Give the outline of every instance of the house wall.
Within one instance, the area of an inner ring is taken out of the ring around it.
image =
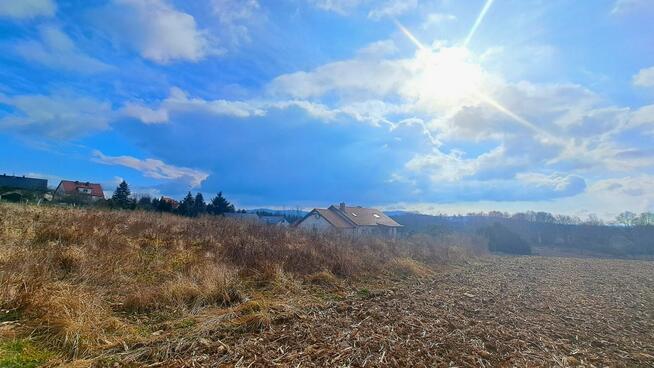
[[[65,193],[64,189],[62,185],[59,185],[56,189],[55,193],[54,193],[56,197],[61,197],[65,195]]]
[[[310,230],[325,231],[333,229],[333,226],[326,220],[318,214],[313,213],[307,217],[301,222],[296,226],[301,229]]]
[[[354,235],[373,235],[386,236],[394,239],[397,235],[397,228],[393,227],[375,226],[360,226],[352,230]]]

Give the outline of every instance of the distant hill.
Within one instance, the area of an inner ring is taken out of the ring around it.
[[[390,211],[383,211],[385,214],[391,217],[396,216],[414,215],[418,215],[421,213],[413,211],[397,210],[392,210]]]
[[[309,213],[307,211],[299,210],[277,210],[265,208],[259,208],[255,209],[249,209],[245,211],[248,213],[254,213],[261,212],[270,213],[274,215],[283,216],[291,216],[304,217],[304,216]]]

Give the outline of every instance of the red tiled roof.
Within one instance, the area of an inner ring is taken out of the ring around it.
[[[162,196],[160,200],[161,201],[169,204],[175,209],[179,207],[179,203],[177,200],[167,197]]]
[[[83,182],[77,181],[62,180],[59,185],[59,187],[62,187],[65,194],[70,194],[68,195],[76,194],[80,194],[79,189],[90,189],[91,191],[90,195],[95,197],[99,197],[104,198],[104,194],[101,185],[96,183]]]

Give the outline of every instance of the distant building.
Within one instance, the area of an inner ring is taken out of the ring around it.
[[[55,198],[63,199],[66,198],[75,199],[83,201],[97,201],[105,198],[104,195],[103,190],[100,184],[87,182],[74,181],[62,180],[55,191]]]
[[[402,226],[379,210],[360,207],[349,207],[342,203],[337,207],[333,205],[326,209],[315,208],[304,217],[295,226],[302,229],[321,231],[337,230],[354,235],[374,234],[395,237],[397,233],[397,229]]]
[[[160,202],[163,203],[170,205],[170,208],[175,209],[177,209],[179,206],[179,202],[176,200],[172,198],[162,196],[160,199]]]
[[[290,225],[289,223],[284,216],[281,216],[268,215],[264,216],[259,216],[259,220],[264,223],[270,225],[278,226],[283,227],[287,227]]]
[[[259,222],[259,217],[257,214],[253,213],[232,212],[230,213],[223,213],[224,217],[229,218],[240,220],[242,221]]]
[[[23,176],[22,177],[3,174],[0,177],[0,188],[21,189],[28,190],[43,191],[47,191],[47,180],[45,179],[31,178]]]

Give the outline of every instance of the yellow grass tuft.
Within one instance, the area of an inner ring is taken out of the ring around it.
[[[388,264],[387,269],[392,273],[404,277],[425,277],[431,275],[432,273],[431,269],[425,265],[417,261],[410,258],[393,258]]]
[[[100,347],[110,345],[120,334],[122,323],[112,315],[110,310],[104,301],[96,295],[87,291],[80,287],[61,282],[54,282],[41,289],[37,290],[28,297],[26,305],[23,306],[24,314],[35,335],[40,337],[49,345],[63,352],[68,356],[72,358],[83,356]]]
[[[331,272],[327,271],[319,271],[321,272],[314,273],[306,276],[305,279],[310,284],[332,287],[338,286],[339,283],[337,278]]]

